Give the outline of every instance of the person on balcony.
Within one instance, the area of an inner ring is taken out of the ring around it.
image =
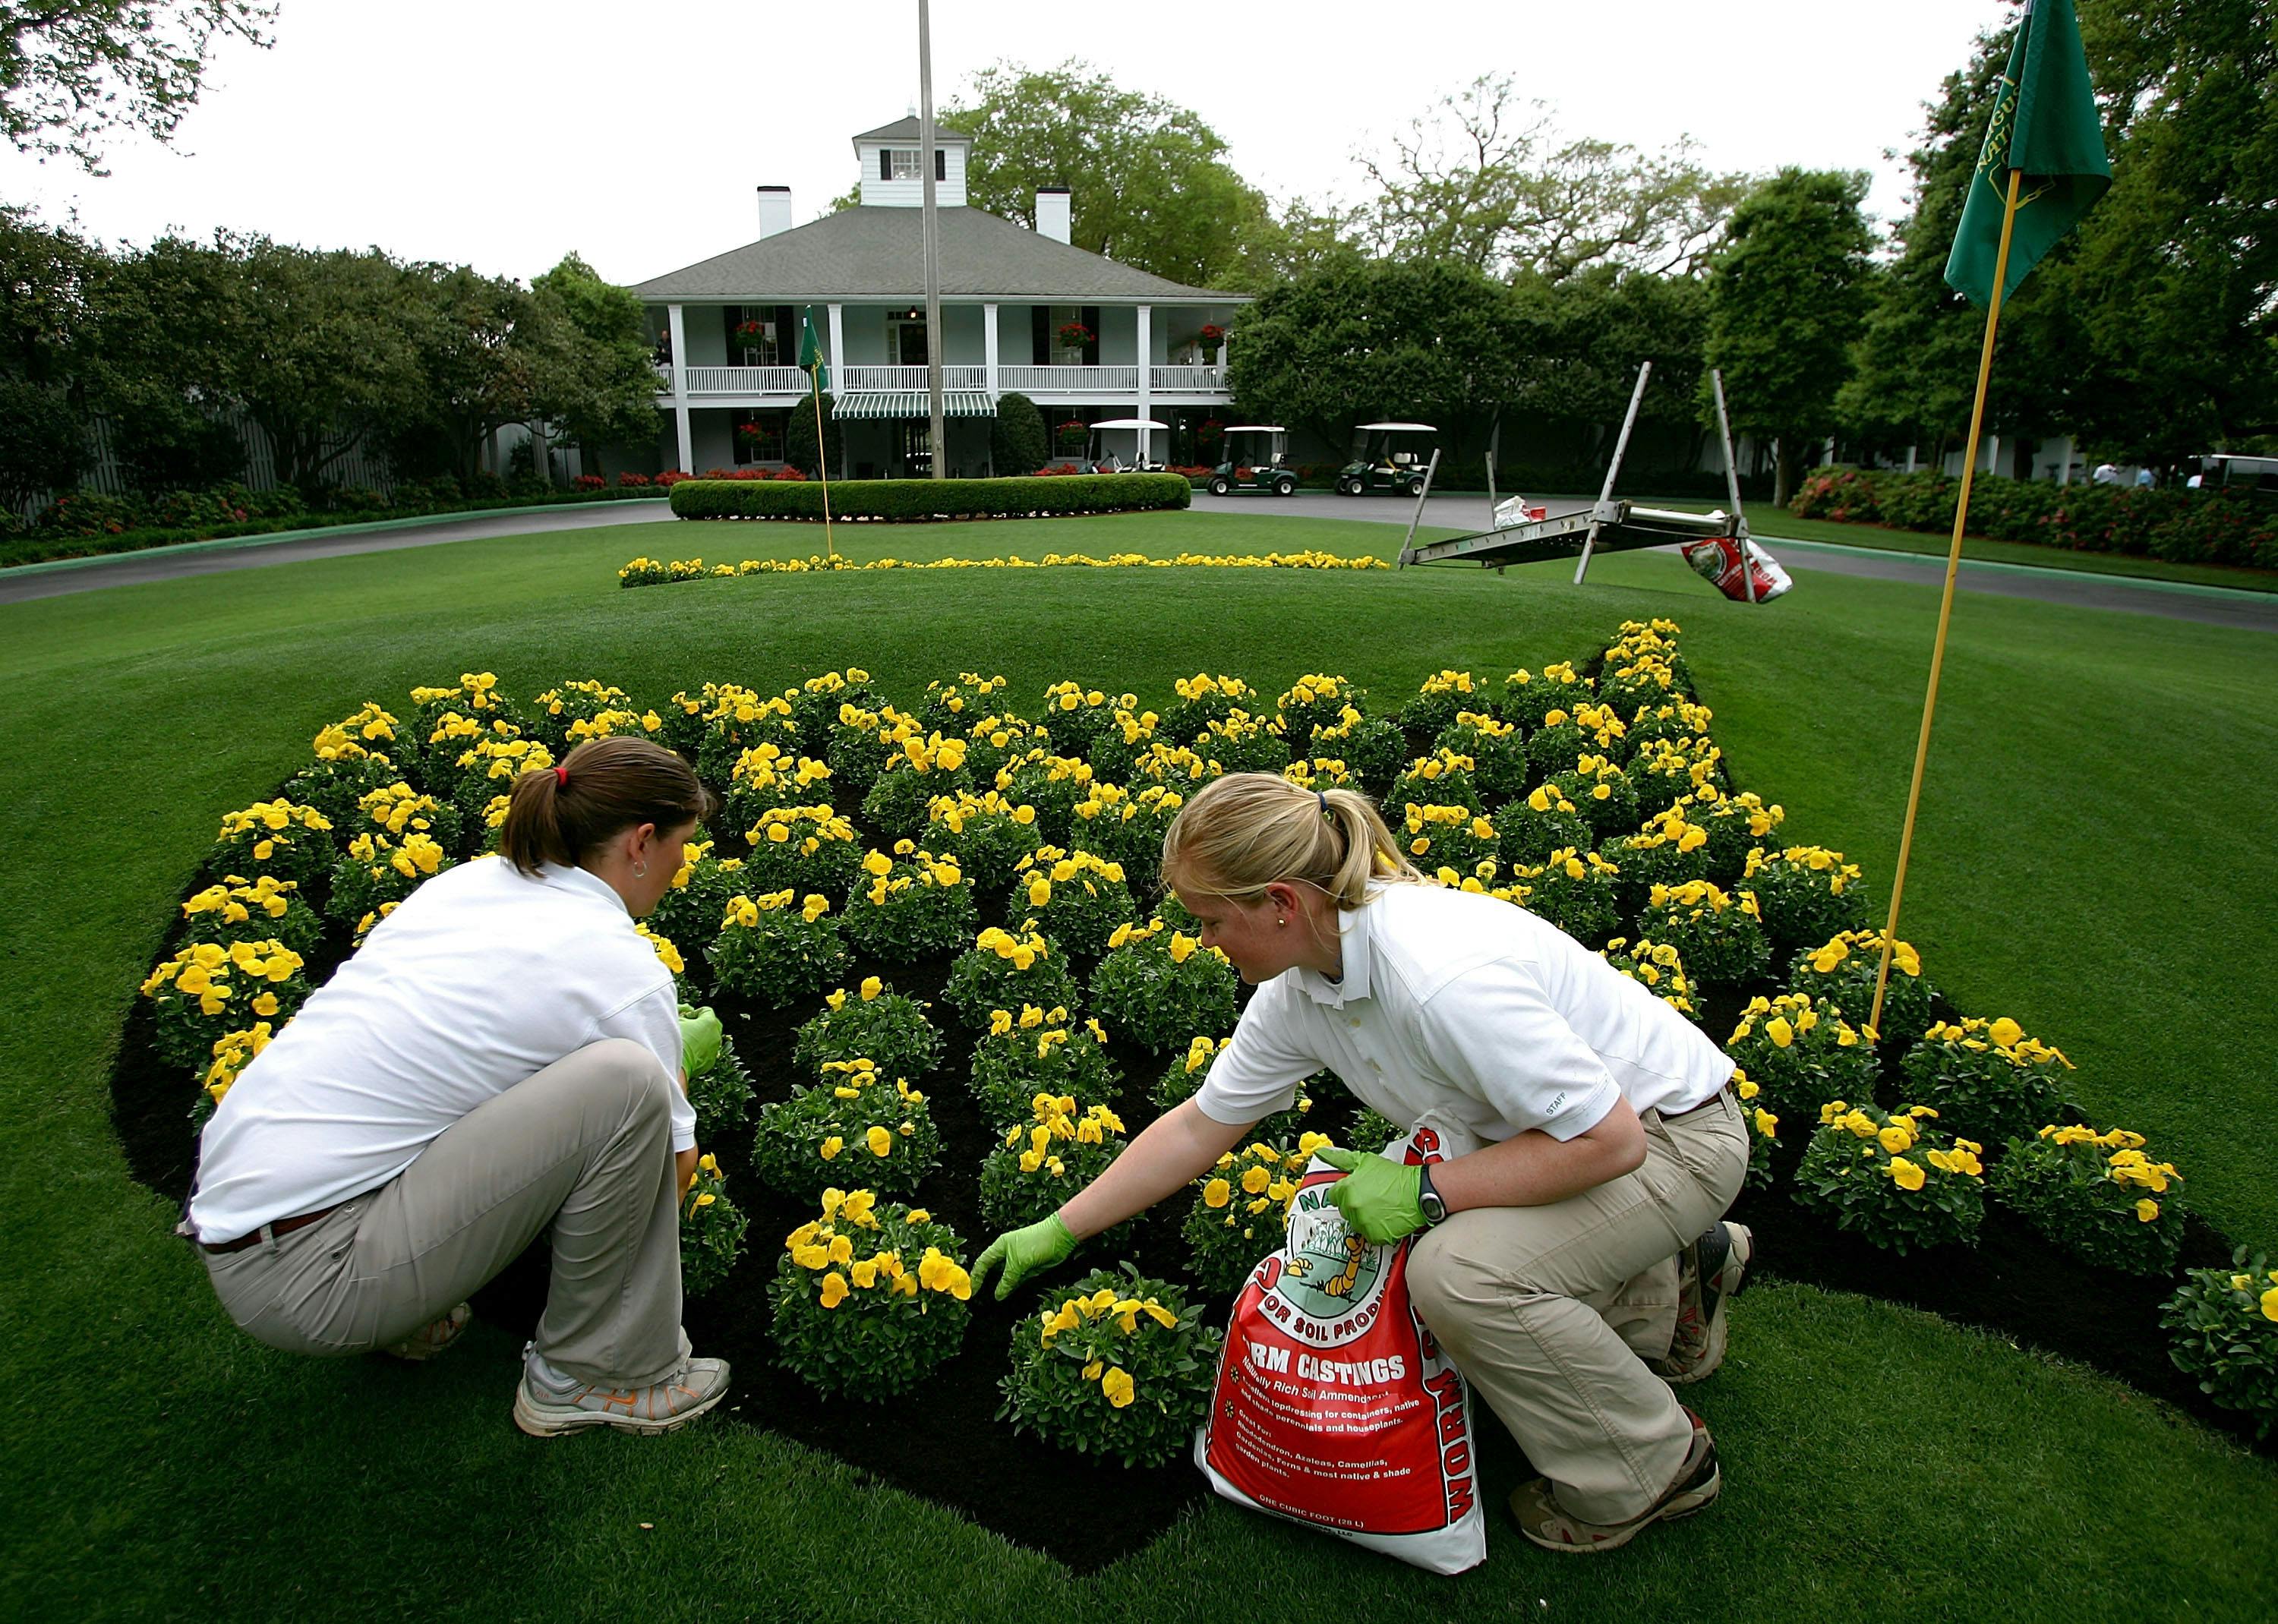
[[[581,743],[557,766],[515,780],[496,856],[466,863],[426,881],[394,910],[238,1077],[206,1126],[182,1231],[196,1241],[222,1307],[242,1330],[271,1347],[324,1356],[376,1351],[420,1361],[457,1341],[470,1317],[464,1298],[549,1232],[552,1281],[512,1407],[517,1426],[538,1437],[600,1425],[660,1434],[711,1410],[728,1390],[725,1361],[693,1356],[681,1327],[678,1207],[699,1159],[684,1065],[703,1071],[719,1050],[720,1025],[709,1011],[683,1011],[671,974],[635,926],[668,889],[712,797],[678,756],[643,738],[608,737]]]

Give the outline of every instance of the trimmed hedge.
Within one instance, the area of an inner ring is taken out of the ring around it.
[[[930,480],[895,479],[838,483],[829,488],[831,519],[905,522],[990,517],[1037,517],[1189,507],[1192,490],[1185,477],[1166,474],[1117,474]],[[823,487],[819,484],[685,480],[672,487],[670,500],[675,516],[686,519],[765,519],[818,521],[823,517]]]

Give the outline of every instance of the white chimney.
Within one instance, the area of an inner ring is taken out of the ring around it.
[[[761,186],[757,188],[759,215],[760,238],[765,239],[787,231],[792,228],[792,203],[791,188],[784,186]]]
[[[1061,187],[1038,188],[1036,208],[1036,230],[1039,234],[1064,243],[1070,242],[1072,227],[1072,200],[1068,188]]]

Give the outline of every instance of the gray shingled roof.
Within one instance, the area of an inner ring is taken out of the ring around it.
[[[652,301],[790,301],[921,297],[921,209],[859,205],[635,286],[637,295]],[[1186,286],[1056,240],[976,208],[947,206],[939,210],[942,291],[946,296],[1125,301],[1181,299],[1247,302],[1250,296]]]
[[[851,138],[855,141],[917,141],[921,138],[920,119],[914,115],[909,115],[900,119]],[[967,133],[942,124],[936,119],[936,137],[947,136],[968,141],[972,139]]]

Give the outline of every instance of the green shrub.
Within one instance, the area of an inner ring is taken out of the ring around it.
[[[1457,806],[1472,813],[1482,812],[1485,804],[1472,777],[1472,759],[1444,749],[1435,749],[1432,754],[1412,760],[1387,789],[1384,804],[1390,817],[1395,818],[1410,805]]]
[[[716,857],[714,841],[689,842],[682,865],[646,921],[654,931],[678,942],[705,943],[718,936],[730,899],[751,883],[742,859]]]
[[[1694,989],[1684,968],[1681,957],[1674,947],[1642,937],[1632,942],[1627,937],[1611,937],[1600,950],[1600,956],[1623,975],[1640,983],[1686,1017],[1698,1020],[1702,1013],[1694,1001]]]
[[[680,1206],[679,1248],[683,1292],[687,1296],[704,1296],[722,1283],[741,1254],[749,1220],[724,1193],[724,1178],[714,1156],[707,1152],[699,1157],[697,1173]]]
[[[2060,1076],[2073,1068],[2061,1052],[2024,1034],[2015,1021],[2005,1017],[1990,1021],[1976,1018],[1932,1025],[1902,1062],[1912,1096],[1936,1108],[1945,1126],[1997,1144],[2032,1134],[2039,1125],[2061,1119],[2068,1112]]]
[[[295,882],[306,895],[312,886],[322,888],[335,861],[332,822],[315,808],[279,800],[263,803],[225,815],[205,865],[207,873],[218,878],[230,874],[257,877],[266,875]]]
[[[1586,945],[1604,942],[1620,923],[1614,886],[1616,872],[1612,865],[1596,853],[1564,849],[1553,852],[1540,866],[1513,869],[1510,898]]]
[[[916,999],[895,993],[875,975],[864,979],[853,997],[843,987],[828,995],[826,1010],[797,1028],[793,1054],[794,1063],[818,1075],[824,1064],[865,1058],[887,1077],[920,1078],[938,1062],[943,1041]]]
[[[1579,757],[1573,770],[1557,774],[1546,782],[1548,790],[1573,804],[1593,830],[1594,839],[1601,842],[1636,831],[1641,827],[1641,812],[1636,791],[1623,769],[1605,756],[1586,753]]]
[[[1860,930],[1837,934],[1821,945],[1797,952],[1788,969],[1788,989],[1831,1003],[1863,1030],[1873,1010],[1875,988],[1884,938],[1881,930]],[[1919,954],[1912,945],[1900,939],[1893,944],[1877,1041],[1885,1035],[1909,1048],[1928,1030],[1936,988],[1923,978]]]
[[[1288,742],[1277,732],[1273,717],[1257,717],[1238,709],[1224,719],[1211,721],[1193,742],[1196,752],[1217,763],[1223,773],[1249,772],[1280,773],[1290,764]]]
[[[886,479],[831,484],[829,513],[835,521],[916,522],[993,517],[1039,517],[1189,507],[1193,490],[1185,477],[1165,473],[957,479]],[[674,484],[669,501],[675,516],[684,519],[822,520],[824,513],[821,483],[691,479]]]
[[[1012,1334],[1011,1369],[1002,1384],[1006,1401],[999,1418],[1066,1449],[1117,1458],[1132,1467],[1163,1466],[1186,1453],[1216,1381],[1220,1336],[1173,1285],[1143,1277],[1128,1262],[1121,1271],[1098,1269],[1051,1299],[1040,1315],[1017,1323]]]
[[[686,1094],[695,1112],[699,1144],[707,1142],[745,1121],[754,1091],[750,1073],[737,1052],[732,1039],[723,1033],[716,1061],[702,1073],[689,1077]]]
[[[971,887],[952,858],[936,857],[905,840],[896,842],[897,858],[872,850],[863,859],[863,873],[849,892],[843,929],[850,944],[863,954],[894,964],[908,964],[929,955],[952,951],[973,937],[976,914]]]
[[[737,894],[727,904],[725,920],[709,955],[719,985],[768,1007],[782,1008],[814,995],[843,976],[851,961],[837,921],[828,918],[829,899],[811,893],[802,902],[793,890],[757,895]]]
[[[1421,804],[1407,802],[1404,820],[1394,826],[1393,832],[1410,862],[1422,873],[1455,885],[1470,877],[1491,884],[1497,869],[1498,836],[1493,823],[1475,811],[1460,805]]]
[[[781,738],[762,738],[745,748],[722,742],[716,734],[707,739],[706,749],[716,748],[727,760],[720,827],[744,831],[756,842],[755,827],[768,812],[830,802],[835,792],[829,764],[797,752],[793,725],[785,715],[776,720]]]
[[[1780,1117],[1760,1103],[1761,1087],[1741,1070],[1735,1070],[1734,1088],[1742,1105],[1744,1122],[1748,1129],[1749,1155],[1744,1183],[1747,1187],[1767,1190],[1772,1182],[1771,1153],[1777,1145]]]
[[[1195,1198],[1180,1231],[1190,1256],[1190,1272],[1204,1293],[1225,1299],[1238,1294],[1257,1262],[1281,1246],[1298,1183],[1316,1148],[1331,1142],[1326,1135],[1309,1132],[1296,1145],[1259,1138],[1221,1155],[1212,1170],[1193,1182]]]
[[[1753,894],[1744,890],[1729,894],[1708,881],[1693,881],[1674,886],[1655,887],[1637,920],[1640,934],[1675,947],[1696,982],[1731,987],[1762,974],[1770,957]]]
[[[2144,1136],[2118,1128],[2101,1133],[2085,1125],[2045,1125],[2033,1139],[2011,1140],[1987,1181],[1990,1193],[2052,1242],[2091,1265],[2160,1277],[2173,1271],[2183,1239],[2184,1213],[2180,1199],[2160,1200],[2182,1176],[2168,1163],[2152,1163],[2144,1152]]]
[[[800,750],[810,757],[823,757],[849,706],[857,711],[878,713],[889,707],[871,685],[868,671],[850,666],[843,670],[828,670],[803,682],[798,690],[786,690],[784,698],[797,732]]]
[[[252,881],[230,874],[194,894],[181,904],[180,939],[227,946],[239,942],[275,941],[305,957],[315,950],[322,934],[322,920],[299,896],[296,883],[264,874]]]
[[[845,425],[836,416],[834,395],[826,392],[821,395],[819,415],[816,401],[811,398],[789,412],[785,424],[784,454],[786,464],[813,480],[827,474],[843,481],[848,473],[843,442]],[[717,516],[688,515],[676,505],[673,511],[681,516]],[[699,482],[688,479],[674,485],[676,491],[683,485]],[[795,484],[777,488],[801,488]]]
[[[1100,730],[1084,758],[1097,779],[1120,782],[1129,778],[1140,756],[1155,742],[1160,721],[1156,712],[1119,707],[1110,723]]]
[[[1487,688],[1469,672],[1443,669],[1424,679],[1418,692],[1402,708],[1398,718],[1404,730],[1433,737],[1452,724],[1459,712],[1481,709],[1490,702]]]
[[[1036,752],[1047,756],[1059,748],[1050,730],[1007,712],[983,716],[970,724],[967,731],[967,769],[975,784],[985,787],[995,786],[1004,768]],[[1073,751],[1061,751],[1062,755],[1074,755]]]
[[[558,757],[589,734],[592,722],[604,713],[630,711],[632,702],[623,690],[592,679],[575,679],[538,694],[531,703],[531,733]],[[572,732],[580,722],[586,724],[588,731]]]
[[[1041,410],[1029,397],[1015,391],[1000,394],[991,427],[990,446],[992,471],[1000,477],[1029,476],[1046,465],[1051,448]]]
[[[1112,1094],[1120,1079],[1105,1052],[1105,1033],[1096,1018],[1087,1019],[1081,1029],[1071,1027],[1066,1007],[1023,1004],[1017,1014],[1002,1008],[990,1012],[988,1032],[975,1043],[969,1076],[969,1088],[991,1131],[1033,1117],[1040,1097],[1103,1100]]]
[[[873,824],[890,835],[915,838],[925,829],[934,800],[971,791],[972,781],[964,769],[966,745],[961,739],[932,735],[929,741],[906,740],[902,752],[890,757],[864,798],[861,810]]]
[[[1407,1136],[1410,1129],[1395,1122],[1372,1108],[1363,1106],[1355,1110],[1345,1136],[1339,1143],[1373,1154],[1380,1152],[1383,1147]]]
[[[285,783],[279,797],[287,803],[313,806],[338,828],[349,826],[356,817],[358,803],[367,795],[406,779],[389,756],[359,750],[352,757],[342,753],[311,762]]]
[[[1556,662],[1536,673],[1522,667],[1507,675],[1499,710],[1502,718],[1530,736],[1543,726],[1551,710],[1569,712],[1594,698],[1591,680],[1579,675],[1570,662]]]
[[[1691,822],[1708,830],[1708,877],[1720,888],[1734,888],[1744,872],[1749,851],[1770,842],[1785,817],[1783,806],[1766,804],[1754,791],[1728,795],[1715,787],[1703,787],[1676,806]]]
[[[827,802],[813,805],[779,806],[762,813],[748,833],[752,849],[745,860],[742,888],[756,891],[796,890],[802,897],[811,894],[840,895],[860,875],[865,846],[852,823]]]
[[[1686,823],[1680,814],[1656,820],[1638,833],[1609,839],[1600,847],[1605,858],[1617,867],[1616,890],[1617,904],[1624,919],[1635,919],[1649,901],[1655,886],[1665,888],[1707,878],[1707,831]]]
[[[1357,715],[1365,711],[1365,693],[1355,689],[1342,675],[1311,675],[1300,677],[1291,689],[1280,696],[1276,705],[1285,736],[1293,741],[1309,741],[1317,728],[1338,725],[1342,713],[1349,706]]]
[[[1231,1030],[1237,1017],[1238,975],[1223,954],[1156,919],[1147,925],[1128,922],[1117,926],[1090,978],[1091,1006],[1121,1035],[1154,1050],[1165,1050],[1198,1033],[1221,1033]]]
[[[1778,850],[1752,850],[1745,864],[1741,884],[1756,896],[1761,919],[1774,953],[1785,956],[1864,924],[1860,868],[1843,860],[1843,853],[1816,846],[1795,846]]]
[[[1705,737],[1683,741],[1650,740],[1637,751],[1624,768],[1637,799],[1641,818],[1661,814],[1698,796],[1702,789],[1711,788],[1721,793],[1726,787],[1721,749]]]
[[[1801,1205],[1832,1218],[1838,1228],[1860,1236],[1872,1245],[1902,1254],[1940,1245],[1973,1241],[1984,1211],[1982,1146],[1964,1138],[1947,1145],[1944,1134],[1929,1126],[1927,1107],[1889,1115],[1870,1104],[1854,1106],[1838,1098],[1822,1106],[1819,1123],[1797,1171],[1793,1195]]]
[[[1030,929],[1019,935],[993,926],[980,931],[972,947],[952,961],[942,995],[968,1027],[987,1028],[993,1012],[1030,1006],[1043,1010],[1070,1006],[1079,1001],[1082,991],[1065,958],[1041,933]]]
[[[891,756],[899,752],[902,739],[913,733],[923,736],[915,721],[885,705],[871,710],[849,702],[839,706],[837,721],[830,729],[826,754],[831,774],[849,797],[867,796]]]
[[[894,1204],[880,1208],[869,1190],[824,1190],[819,1216],[791,1232],[769,1292],[773,1332],[785,1367],[829,1395],[875,1402],[907,1393],[958,1352],[969,1318],[970,1278],[963,1264],[963,1245],[953,1229],[933,1220],[926,1210]]]
[[[1048,685],[1042,697],[1040,712],[1054,748],[1069,756],[1087,756],[1097,741],[1114,725],[1118,713],[1139,711],[1135,694],[1112,694],[1097,689],[1088,689],[1071,680]]]
[[[1116,926],[1132,919],[1136,911],[1120,865],[1082,850],[1064,851],[1054,846],[1042,846],[1019,865],[1006,906],[1009,919],[1024,919],[1074,956],[1089,957],[1103,952]]]
[[[976,794],[971,789],[960,789],[937,795],[928,803],[924,839],[932,850],[953,858],[978,891],[995,891],[1010,885],[1021,862],[1036,850],[1041,840],[1035,806],[1010,802],[994,788]]]
[[[1242,679],[1231,675],[1200,673],[1174,680],[1173,688],[1179,701],[1162,719],[1161,733],[1171,741],[1191,743],[1201,740],[1212,722],[1223,722],[1235,714],[1257,715],[1264,710],[1261,698]]]
[[[1405,735],[1398,725],[1386,719],[1369,717],[1349,705],[1334,724],[1315,726],[1306,753],[1309,759],[1340,760],[1370,793],[1382,794],[1410,759]]]
[[[1768,1107],[1783,1115],[1808,1117],[1830,1099],[1871,1099],[1878,1074],[1872,1048],[1831,1004],[1815,1003],[1808,995],[1795,994],[1751,999],[1724,1048],[1761,1089]]]
[[[382,835],[361,834],[353,838],[333,872],[326,906],[328,917],[352,928],[360,939],[383,909],[400,903],[428,878],[455,865],[437,842],[423,835],[412,835],[397,842]]]
[[[1104,1173],[1125,1147],[1122,1119],[1106,1104],[1081,1105],[1072,1095],[1051,1096],[1040,1092],[1026,1117],[1005,1128],[980,1169],[980,1208],[985,1224],[998,1231],[1025,1226],[1051,1216],[1074,1194]],[[1102,1239],[1111,1247],[1122,1246],[1132,1231],[1130,1220],[1105,1231]]]
[[[1553,852],[1562,850],[1587,850],[1593,844],[1593,831],[1571,801],[1548,786],[1539,786],[1522,798],[1502,807],[1493,822],[1498,832],[1498,854],[1505,868],[1536,867],[1547,862]]]
[[[961,671],[955,679],[929,681],[918,706],[918,717],[923,727],[954,737],[964,738],[976,721],[1001,707],[1008,682],[1003,675]]]
[[[819,1084],[796,1086],[789,1099],[762,1107],[753,1144],[754,1164],[768,1187],[812,1200],[834,1182],[852,1182],[891,1194],[910,1195],[940,1161],[941,1140],[924,1094],[902,1077],[879,1071],[865,1060],[823,1062]]]
[[[1452,756],[1470,761],[1469,778],[1478,792],[1484,809],[1494,809],[1522,795],[1528,787],[1529,769],[1519,729],[1484,712],[1464,710],[1434,738],[1434,757]]]
[[[1116,784],[1095,780],[1086,798],[1074,806],[1070,839],[1076,847],[1121,865],[1134,897],[1144,897],[1158,887],[1164,836],[1185,801],[1181,789],[1166,783],[1143,783],[1135,793]]]
[[[275,941],[241,941],[227,945],[194,942],[158,964],[140,988],[142,995],[154,1001],[156,1049],[166,1064],[203,1075],[217,1055],[216,1042],[263,1020],[280,1030],[310,994],[300,956]]]
[[[2162,1310],[2161,1322],[2171,1332],[2171,1361],[2219,1406],[2243,1412],[2255,1422],[2257,1439],[2267,1439],[2278,1427],[2278,1270],[2268,1268],[2268,1257],[2242,1246],[2233,1254],[2233,1268],[2194,1269]]]

